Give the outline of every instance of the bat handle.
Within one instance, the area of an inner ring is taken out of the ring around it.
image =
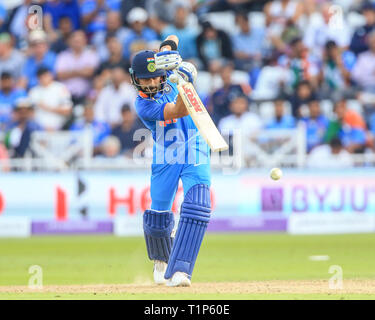
[[[172,70],[173,74],[170,75],[169,78],[170,81],[177,84],[178,85],[183,83],[184,81],[180,76],[177,71],[178,70],[174,69]]]

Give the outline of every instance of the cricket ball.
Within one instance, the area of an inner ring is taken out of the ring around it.
[[[270,177],[274,180],[279,180],[282,176],[282,170],[278,168],[273,168],[270,173]]]

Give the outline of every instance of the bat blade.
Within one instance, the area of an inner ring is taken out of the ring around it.
[[[200,133],[213,152],[223,151],[228,149],[228,145],[218,130],[198,95],[194,87],[191,83],[178,84],[178,90],[181,97],[193,121],[198,129]]]

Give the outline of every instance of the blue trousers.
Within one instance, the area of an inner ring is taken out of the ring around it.
[[[168,165],[154,164],[152,165],[151,188],[150,192],[152,201],[151,208],[152,210],[163,211],[167,211],[171,210],[175,195],[178,189],[179,179],[181,178],[183,184],[184,196],[188,192],[190,188],[197,184],[204,184],[209,186],[211,185],[210,164],[200,164],[196,165],[192,164],[178,164]]]

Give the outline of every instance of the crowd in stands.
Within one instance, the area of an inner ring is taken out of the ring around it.
[[[180,40],[179,50],[183,59],[194,63],[199,71],[196,88],[217,126],[221,129],[230,130],[240,128],[244,135],[250,135],[261,129],[271,130],[293,128],[304,122],[306,129],[307,151],[310,155],[309,165],[351,166],[350,153],[375,152],[375,1],[348,0],[342,1],[308,0],[304,1],[284,0],[271,1],[237,0],[2,0],[0,5],[0,159],[24,157],[27,152],[31,134],[36,130],[54,131],[65,130],[77,131],[90,127],[93,131],[94,154],[99,157],[114,157],[130,155],[137,143],[132,138],[135,131],[143,126],[135,114],[134,103],[137,93],[131,84],[128,70],[134,53],[143,49],[157,50],[162,39],[171,34],[176,34]],[[264,111],[271,105],[271,112]]]

